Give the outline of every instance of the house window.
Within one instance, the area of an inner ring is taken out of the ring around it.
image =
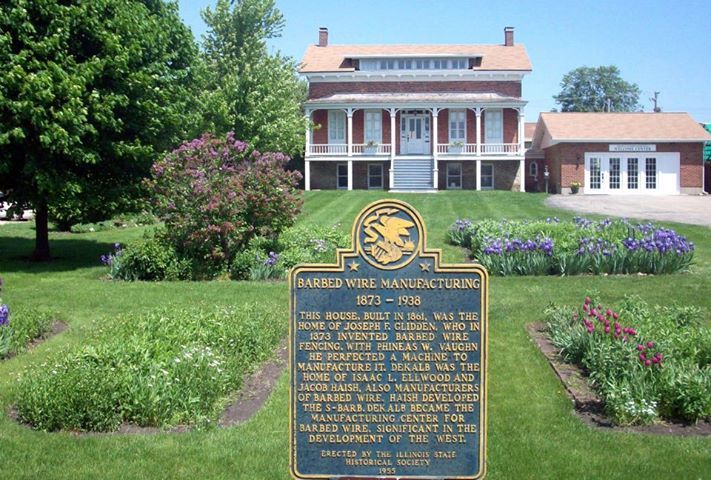
[[[337,189],[348,189],[348,169],[346,163],[340,163],[336,165],[337,173]]]
[[[450,110],[449,115],[449,143],[458,142],[466,143],[466,112],[463,110]]]
[[[487,109],[485,112],[485,139],[486,143],[500,144],[503,143],[503,110],[499,109]]]
[[[481,189],[494,189],[494,165],[490,163],[482,163],[481,168]]]
[[[383,165],[379,163],[375,164],[371,163],[372,164],[368,164],[368,189],[383,189]]]
[[[382,114],[380,110],[365,110],[365,126],[364,139],[366,144],[370,142],[379,143],[382,141]]]
[[[447,189],[462,189],[462,163],[447,163],[446,173]]]
[[[346,119],[345,112],[338,110],[330,110],[328,114],[328,132],[329,144],[344,144],[346,141]]]
[[[635,190],[639,188],[639,178],[638,159],[636,158],[627,158],[627,188],[630,190]]]
[[[656,189],[657,187],[656,177],[657,171],[656,162],[656,158],[646,158],[645,169],[645,178],[646,176],[645,185],[645,189]]]
[[[534,161],[529,164],[529,176],[533,177],[537,177],[538,175],[538,167],[537,162]]]

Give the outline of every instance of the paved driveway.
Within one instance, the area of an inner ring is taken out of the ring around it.
[[[645,219],[693,224],[711,227],[711,195],[640,196],[579,195],[552,195],[546,199],[546,205],[582,213],[589,213],[639,219]]]

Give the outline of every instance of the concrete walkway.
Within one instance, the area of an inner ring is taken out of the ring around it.
[[[579,213],[607,215],[619,217],[660,221],[667,221],[699,225],[711,227],[711,195],[637,196],[582,195],[552,195],[546,199],[546,205],[551,207],[572,210]]]

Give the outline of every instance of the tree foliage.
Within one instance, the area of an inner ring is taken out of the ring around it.
[[[94,212],[105,217],[140,193],[140,178],[146,176],[157,153],[177,144],[191,132],[186,132],[195,119],[190,118],[193,80],[191,66],[198,52],[190,30],[180,22],[176,5],[159,0],[96,0],[81,2],[68,2],[60,0],[5,0],[0,7],[0,175],[0,189],[9,195],[9,201],[35,208],[37,228],[36,259],[49,259],[47,220],[49,209],[67,206],[85,214]]]
[[[214,9],[207,8],[202,15],[209,29],[204,40],[203,76],[205,83],[202,105],[204,116],[203,130],[222,135],[232,130],[237,137],[247,141],[252,147],[262,151],[280,151],[290,155],[298,155],[303,147],[303,137],[306,125],[301,109],[306,93],[305,84],[297,78],[295,61],[276,53],[271,55],[267,48],[267,40],[280,36],[284,25],[284,19],[273,0],[218,0]]]
[[[561,105],[561,112],[594,112],[613,111],[622,112],[637,111],[641,108],[639,101],[640,89],[636,84],[627,82],[621,78],[619,69],[615,66],[588,67],[580,67],[566,74],[561,81],[561,92],[553,97],[557,103]]]

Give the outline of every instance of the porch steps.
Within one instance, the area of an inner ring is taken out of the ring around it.
[[[406,191],[433,190],[433,158],[425,158],[399,159],[395,158],[393,162],[393,190]]]

